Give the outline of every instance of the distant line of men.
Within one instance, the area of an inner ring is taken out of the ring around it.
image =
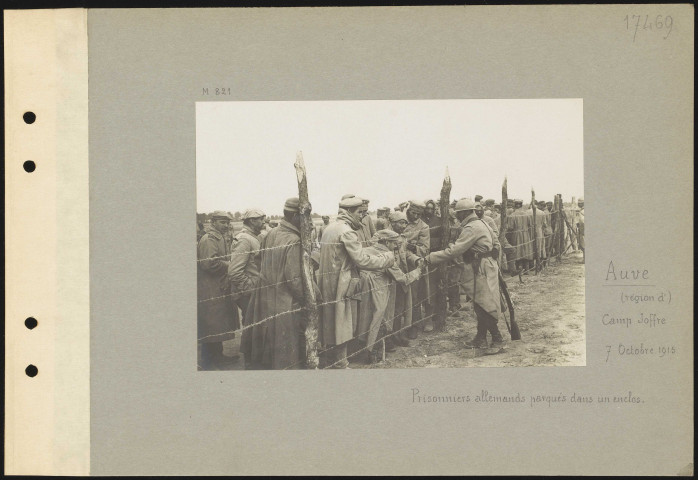
[[[314,231],[311,257],[315,270],[313,282],[320,313],[320,368],[349,368],[349,359],[373,364],[381,360],[381,345],[388,352],[407,345],[419,335],[444,328],[444,324],[434,324],[434,295],[439,284],[437,265],[445,262],[448,267],[447,297],[450,312],[460,309],[461,290],[473,301],[478,331],[468,346],[500,351],[505,343],[497,326],[500,309],[498,274],[499,263],[512,273],[531,268],[533,235],[537,236],[541,259],[553,254],[555,246],[548,241],[557,225],[550,211],[553,202],[539,202],[536,208],[536,230],[532,230],[532,209],[524,210],[522,200],[512,200],[507,207],[508,218],[504,245],[500,246],[500,206],[479,196],[454,201],[449,208],[450,243],[443,249],[441,218],[436,214],[439,203],[432,200],[405,202],[391,212],[388,208],[379,209],[375,223],[368,213],[369,200],[348,193],[340,199],[336,219],[322,216],[323,224]],[[282,220],[271,229],[262,210],[249,208],[242,216],[243,226],[232,243],[226,242],[232,218],[229,213],[218,211],[211,214],[211,227],[198,239],[198,331],[202,369],[223,368],[237,358],[224,356],[222,342],[234,338],[236,331],[242,328],[240,351],[244,354],[246,369],[288,369],[305,367],[305,318],[302,313],[303,295],[301,268],[299,199],[291,198],[284,203]],[[581,227],[583,232],[583,204],[581,200]],[[493,342],[486,342],[488,332]]]

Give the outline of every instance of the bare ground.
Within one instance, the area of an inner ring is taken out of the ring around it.
[[[505,276],[515,311],[515,317],[521,332],[521,340],[511,341],[504,322],[500,318],[499,327],[507,342],[505,350],[500,354],[474,356],[474,350],[465,348],[464,344],[475,335],[476,322],[471,303],[466,303],[464,296],[461,302],[464,306],[461,311],[447,320],[446,331],[422,334],[407,347],[397,347],[396,352],[386,353],[386,360],[372,366],[353,361],[350,368],[438,368],[461,367],[554,366],[582,366],[586,365],[584,284],[585,272],[581,252],[575,252],[563,258],[560,264],[553,258],[548,267],[537,275],[532,273],[522,276],[523,283],[516,277]],[[224,353],[229,356],[239,352],[239,341],[239,337],[224,344]],[[243,369],[244,361],[240,360],[226,369],[232,370]]]
[[[471,302],[467,304],[457,316],[448,318],[445,332],[422,334],[409,347],[398,347],[395,352],[387,353],[385,361],[370,366],[353,363],[351,368],[437,368],[462,367],[549,366],[555,365],[580,366],[586,365],[584,285],[584,266],[580,252],[575,252],[563,258],[559,265],[554,258],[548,267],[537,275],[532,273],[523,276],[523,283],[516,277],[505,276],[515,311],[515,317],[521,332],[521,340],[511,342],[504,321],[500,319],[499,328],[508,343],[504,352],[494,355],[474,356],[474,350],[465,348],[463,344],[475,335],[476,322]],[[465,296],[461,301],[465,305]]]

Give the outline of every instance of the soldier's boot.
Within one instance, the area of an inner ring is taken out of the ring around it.
[[[498,328],[496,319],[492,318],[488,323],[488,329],[491,335],[492,339],[491,343],[490,348],[487,353],[492,354],[500,353],[504,348],[506,344],[505,341]]]
[[[395,340],[395,336],[390,336],[385,338],[385,348],[386,352],[394,352],[396,349],[397,344]]]
[[[465,343],[466,347],[472,348],[476,348],[480,349],[488,347],[487,342],[487,326],[483,324],[483,322],[478,320],[477,325],[477,331],[475,337],[471,340]]]
[[[378,341],[375,346],[369,351],[366,363],[370,365],[379,363],[382,359],[382,354],[380,344]]]
[[[408,347],[412,345],[406,335],[406,331],[403,331],[398,334],[393,336],[393,341],[396,346]]]

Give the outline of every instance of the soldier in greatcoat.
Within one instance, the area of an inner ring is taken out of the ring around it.
[[[406,209],[406,213],[408,224],[403,233],[407,241],[407,249],[418,256],[423,258],[429,253],[430,243],[430,231],[428,226],[421,218],[425,207],[424,203],[417,200],[409,201]],[[429,279],[427,275],[423,275],[420,279],[412,284],[412,299],[413,303],[412,326],[408,335],[410,339],[417,339],[418,331],[423,328],[422,319],[422,306],[433,299],[430,290]]]
[[[412,288],[408,285],[398,285],[395,289],[394,313],[393,330],[398,333],[393,337],[396,344],[400,346],[411,346],[408,338],[409,328],[412,324]],[[390,228],[400,236],[396,239],[397,247],[397,254],[398,266],[403,273],[406,273],[423,263],[423,259],[407,249],[407,240],[402,234],[408,224],[407,217],[404,212],[398,211],[389,214]]]
[[[198,342],[201,347],[201,353],[202,369],[210,370],[219,368],[230,362],[230,358],[224,355],[222,342],[234,338],[234,331],[239,328],[239,316],[229,294],[227,278],[227,273],[230,257],[230,249],[225,237],[229,229],[232,216],[224,211],[216,211],[211,214],[211,227],[200,239],[197,246],[197,295],[198,301],[197,308]]]
[[[260,244],[260,274],[258,287],[250,300],[246,316],[250,319],[249,324],[243,332],[245,340],[240,348],[246,357],[246,367],[254,369],[296,369],[305,367],[305,320],[301,309],[304,293],[301,274],[301,255],[299,199],[295,197],[286,200],[283,210],[283,217],[278,226],[269,231]],[[315,284],[317,302],[323,301]]]
[[[464,267],[463,286],[466,294],[472,298],[477,321],[477,333],[472,341],[467,345],[476,348],[487,348],[487,332],[490,332],[492,340],[492,353],[499,352],[504,346],[504,340],[497,326],[501,305],[499,286],[498,268],[495,261],[500,245],[497,237],[485,222],[481,221],[474,212],[475,202],[466,198],[458,201],[455,208],[457,217],[463,230],[455,243],[444,250],[430,253],[426,259],[428,264],[435,265],[459,257],[464,257]]]
[[[362,297],[360,304],[361,312],[358,328],[358,337],[365,342],[365,348],[368,352],[368,363],[377,363],[380,359],[380,355],[375,348],[380,340],[385,337],[385,349],[389,352],[395,349],[392,335],[388,336],[393,330],[394,304],[396,288],[408,286],[418,278],[422,269],[418,267],[407,273],[403,272],[398,264],[394,264],[384,270],[361,270]],[[393,230],[379,230],[372,238],[372,245],[363,250],[369,255],[376,255],[392,253],[397,256],[398,243],[401,236]],[[424,264],[421,258],[419,264]]]
[[[322,366],[336,368],[347,368],[347,343],[354,338],[356,331],[356,316],[352,315],[352,303],[356,311],[356,303],[359,295],[360,269],[371,270],[380,270],[390,266],[395,262],[393,253],[370,255],[364,252],[358,234],[362,227],[359,210],[363,203],[360,198],[353,196],[342,200],[339,205],[339,212],[335,222],[329,224],[323,233],[320,251],[320,267],[317,275],[320,281],[319,287],[324,301],[320,306],[320,319],[319,338],[323,351],[320,355]]]
[[[508,217],[508,229],[511,234],[509,241],[512,246],[515,247],[515,263],[517,271],[523,271],[528,267],[528,263],[533,259],[533,250],[531,232],[532,223],[531,218],[523,208],[523,200],[519,199],[514,199],[514,208],[512,212]]]
[[[372,218],[368,212],[370,200],[362,198],[362,206],[360,210],[361,214],[361,219],[362,227],[366,240],[363,246],[369,246],[371,243],[371,239],[375,233],[376,229],[375,224]]]
[[[235,235],[235,242],[230,257],[228,268],[228,279],[230,286],[231,299],[242,314],[242,324],[247,325],[251,323],[246,313],[250,299],[258,284],[259,280],[260,251],[261,233],[266,227],[266,216],[262,210],[252,208],[245,211],[242,216],[243,224],[242,230]],[[249,339],[250,330],[243,330],[241,342],[245,343]]]

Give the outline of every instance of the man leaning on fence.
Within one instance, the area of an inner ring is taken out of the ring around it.
[[[412,290],[410,285],[405,284],[395,288],[395,295],[393,321],[393,331],[397,333],[393,336],[393,340],[396,345],[403,346],[410,346],[408,335],[408,330],[412,323]],[[396,241],[397,248],[396,265],[405,274],[422,263],[422,258],[407,249],[407,239],[402,235],[408,223],[405,212],[397,211],[389,214],[390,228],[399,235]]]
[[[226,363],[230,363],[231,359],[223,354],[223,341],[234,338],[234,331],[239,328],[239,316],[229,294],[227,276],[230,257],[230,248],[225,238],[232,218],[228,213],[221,211],[211,213],[211,227],[199,240],[197,248],[197,311],[198,339],[201,349],[201,368],[205,370],[213,370],[223,367]]]
[[[380,270],[360,270],[361,288],[360,314],[357,331],[357,337],[361,340],[368,355],[367,363],[371,364],[380,362],[382,349],[375,348],[383,344],[387,353],[395,350],[395,346],[401,344],[395,342],[393,336],[393,320],[395,316],[395,307],[396,283],[401,287],[407,287],[419,278],[424,260],[419,258],[413,271],[406,273],[396,263],[386,269]],[[397,251],[401,236],[397,232],[387,229],[376,231],[371,240],[371,245],[365,249],[366,254],[373,255],[392,253],[399,255]]]
[[[477,318],[477,332],[474,339],[467,345],[476,348],[487,348],[487,332],[490,332],[492,339],[492,353],[498,352],[504,347],[504,340],[497,326],[501,305],[498,271],[496,260],[500,246],[497,237],[487,224],[479,219],[475,213],[475,203],[470,199],[466,198],[458,201],[455,208],[457,217],[461,223],[462,231],[455,243],[443,250],[430,253],[427,257],[427,264],[434,265],[462,256],[464,260],[463,286],[466,294],[473,299],[474,310]]]
[[[429,253],[430,243],[430,231],[428,225],[421,219],[425,206],[424,202],[414,200],[407,203],[406,213],[408,224],[403,233],[407,241],[407,249],[418,256],[423,258]],[[412,298],[413,304],[412,327],[409,333],[409,339],[416,339],[419,330],[423,330],[425,326],[422,321],[422,306],[427,302],[432,300],[428,275],[423,275],[421,278],[412,284]],[[429,318],[427,331],[433,330],[433,323]]]
[[[359,269],[372,270],[381,270],[389,267],[395,262],[392,251],[371,256],[364,252],[358,234],[362,227],[359,211],[363,204],[360,198],[352,196],[342,200],[339,204],[339,212],[335,222],[328,225],[323,233],[320,252],[320,267],[318,273],[320,291],[324,300],[320,310],[319,339],[323,350],[320,355],[321,367],[348,368],[347,351],[347,343],[355,337],[356,319],[352,312],[352,303],[356,307],[360,278]]]
[[[294,197],[287,200],[284,205],[283,218],[277,227],[271,230],[261,242],[259,287],[252,296],[246,315],[253,327],[244,329],[241,350],[245,354],[246,368],[253,369],[296,369],[305,367],[305,323],[301,308],[304,294],[301,273],[301,256],[299,199]],[[314,284],[318,301],[322,301],[317,288]]]

